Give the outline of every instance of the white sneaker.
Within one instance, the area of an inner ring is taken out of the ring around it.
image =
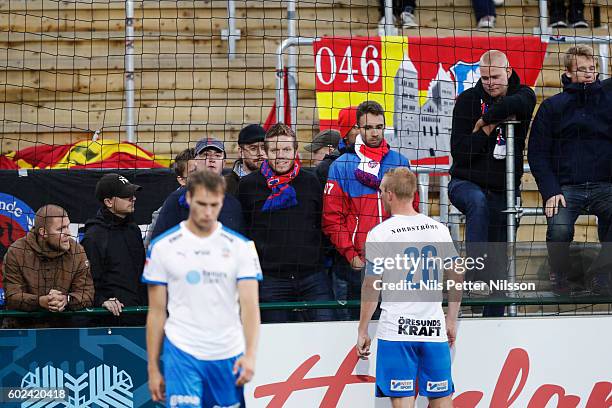
[[[504,0],[494,0],[494,4],[496,7],[500,7],[504,5]]]
[[[417,22],[414,14],[410,12],[405,11],[401,13],[402,27],[406,29],[407,28],[413,28],[418,27],[418,23]]]
[[[481,28],[490,29],[495,27],[495,20],[496,20],[494,16],[486,16],[481,18],[478,22],[477,28]]]
[[[394,27],[396,23],[395,16],[392,17],[391,27],[387,27],[385,16],[383,15],[378,24],[378,35],[381,36],[392,35],[396,35],[398,30]]]

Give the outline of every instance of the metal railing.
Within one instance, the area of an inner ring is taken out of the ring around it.
[[[512,305],[529,306],[564,305],[596,305],[612,303],[612,296],[599,296],[577,297],[565,296],[561,297],[553,296],[546,296],[517,298],[500,296],[487,298],[472,298],[466,297],[462,299],[462,306]],[[360,308],[360,300],[349,300],[347,301],[305,301],[260,303],[260,310],[291,310]],[[0,318],[31,318],[49,316],[59,317],[82,316],[113,316],[106,308],[86,308],[79,310],[62,312],[60,313],[43,310],[30,312],[15,310],[0,310]],[[148,306],[134,306],[122,308],[122,315],[144,314],[148,312]],[[443,300],[443,306],[447,306],[447,302]]]

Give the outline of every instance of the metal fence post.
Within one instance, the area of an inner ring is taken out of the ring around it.
[[[507,235],[508,273],[508,281],[512,284],[516,282],[516,230],[517,220],[516,215],[519,211],[516,207],[515,171],[515,126],[521,123],[518,121],[505,121],[506,129],[506,202],[507,230]],[[510,305],[508,312],[509,316],[517,316],[517,311],[516,305]],[[509,296],[516,297],[516,291],[510,291]]]
[[[228,16],[228,28],[221,30],[221,38],[228,41],[228,59],[232,60],[235,59],[236,49],[236,41],[240,39],[241,31],[236,28],[235,12],[236,12],[235,0],[228,0],[227,4]]]
[[[135,100],[134,61],[134,5],[133,0],[127,0],[125,4],[125,11],[126,15],[125,22],[125,82],[125,102],[126,120],[125,124],[127,141],[131,143],[136,143],[134,111]]]
[[[291,126],[295,133],[297,130],[297,54],[294,46],[289,48],[288,52],[287,67],[289,100],[290,102],[290,116]],[[296,0],[288,0],[287,5],[288,39],[292,39],[297,38],[296,21],[297,17],[296,6]]]

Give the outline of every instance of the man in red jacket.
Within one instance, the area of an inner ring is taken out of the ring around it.
[[[364,246],[367,234],[374,227],[389,217],[382,205],[379,189],[380,181],[388,169],[399,167],[409,167],[408,159],[395,151],[391,150],[384,137],[385,122],[384,111],[381,105],[373,101],[365,101],[357,107],[357,123],[360,133],[355,140],[355,153],[345,153],[332,163],[324,190],[322,227],[324,232],[341,255],[345,257],[349,264],[343,271],[335,271],[339,278],[349,281],[348,299],[360,299],[361,274],[364,264]],[[418,210],[418,194],[413,200],[413,206]]]

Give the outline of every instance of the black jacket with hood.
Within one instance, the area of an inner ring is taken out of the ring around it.
[[[562,193],[561,186],[583,184],[589,182],[612,182],[612,83],[609,79],[603,82],[598,81],[588,84],[571,83],[570,79],[563,75],[562,79],[564,87],[563,92],[546,99],[541,105],[534,120],[530,136],[528,157],[532,172],[544,201],[551,197]]]
[[[454,161],[450,171],[452,177],[470,181],[486,189],[496,191],[505,191],[506,160],[495,158],[493,154],[496,144],[496,130],[487,135],[482,129],[473,133],[474,126],[481,117],[486,124],[494,124],[502,122],[513,115],[521,123],[515,126],[515,183],[518,188],[523,172],[523,153],[530,122],[536,103],[536,96],[533,90],[528,86],[521,84],[518,75],[513,71],[509,79],[508,91],[506,96],[493,100],[490,95],[485,92],[481,79],[477,82],[476,86],[465,91],[458,96],[453,113],[453,118],[451,140],[451,154]],[[486,105],[486,114],[482,111]]]
[[[94,305],[99,308],[102,303],[110,298],[116,298],[126,306],[133,306],[148,305],[146,287],[141,281],[145,258],[145,251],[141,231],[131,215],[124,218],[118,217],[105,208],[99,210],[97,216],[86,221],[84,236],[81,243],[85,249],[89,261],[95,289]]]

